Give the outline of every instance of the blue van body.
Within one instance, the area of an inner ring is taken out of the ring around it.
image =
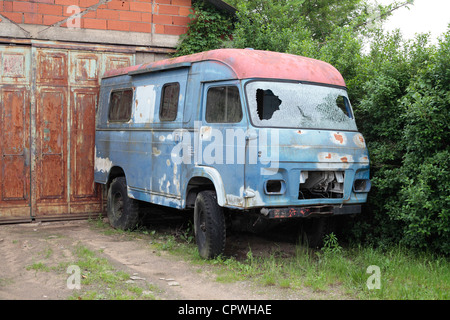
[[[95,149],[95,181],[107,186],[118,176],[125,177],[128,198],[179,209],[194,208],[197,194],[203,190],[213,190],[219,207],[255,213],[269,219],[279,219],[360,213],[370,189],[368,152],[362,135],[357,131],[344,83],[331,66],[308,59],[309,72],[303,81],[294,64],[282,70],[276,64],[284,63],[280,57],[293,56],[251,50],[223,49],[207,53],[124,69],[106,75],[102,80],[96,122]],[[270,54],[276,55],[277,62],[266,61],[264,66],[258,59]]]

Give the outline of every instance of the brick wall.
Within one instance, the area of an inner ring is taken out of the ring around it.
[[[186,33],[191,6],[191,0],[72,0],[0,0],[0,22],[5,18],[17,24],[28,24],[66,27],[65,20],[75,13],[70,6],[78,6],[82,15],[79,21],[79,28],[90,29],[124,31],[173,35],[180,35]]]

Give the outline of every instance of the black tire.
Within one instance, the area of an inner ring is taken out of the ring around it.
[[[206,259],[212,259],[223,253],[225,248],[226,234],[226,225],[223,210],[217,203],[215,191],[203,191],[197,194],[194,210],[194,224],[195,236],[200,256]]]
[[[302,224],[302,231],[303,243],[307,244],[311,248],[317,249],[322,247],[324,242],[323,241],[325,236],[329,234],[335,230],[335,225],[333,217],[313,217],[304,220]]]
[[[127,192],[127,186],[125,177],[116,177],[111,183],[108,191],[107,200],[107,214],[110,225],[114,228],[122,230],[132,230],[136,228],[140,220],[139,217],[139,203],[135,200],[128,197]]]

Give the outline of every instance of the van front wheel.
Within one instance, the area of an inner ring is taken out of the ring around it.
[[[309,247],[314,249],[323,247],[324,241],[324,237],[329,234],[335,231],[335,220],[331,217],[314,217],[312,218],[308,218],[304,221],[303,228],[303,236],[307,243]]]
[[[226,234],[226,227],[225,220],[222,208],[217,203],[215,191],[202,191],[197,196],[194,209],[194,224],[195,236],[200,256],[206,259],[212,259],[223,253],[225,248]]]
[[[108,191],[107,200],[107,214],[110,225],[114,228],[122,230],[131,230],[136,228],[139,221],[139,205],[137,201],[128,197],[127,192],[127,186],[125,177],[118,177],[113,180]]]

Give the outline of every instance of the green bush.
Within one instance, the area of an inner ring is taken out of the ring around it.
[[[450,112],[450,70],[449,31],[436,47],[427,45],[427,37],[421,36],[412,42],[405,43],[390,53],[390,57],[380,64],[375,58],[376,72],[374,78],[367,83],[365,97],[356,108],[361,129],[365,135],[371,155],[374,188],[370,195],[369,208],[369,219],[362,218],[357,225],[358,236],[369,239],[377,244],[388,244],[398,241],[410,247],[429,249],[446,254],[450,254],[450,221],[449,217],[450,199],[449,195],[450,185],[448,178],[450,174],[449,126]],[[390,47],[385,45],[378,49]]]
[[[392,213],[395,218],[405,221],[404,237],[403,241],[409,245],[416,247],[430,248],[450,255],[450,181],[450,150],[449,146],[450,136],[450,49],[450,30],[439,44],[437,49],[430,57],[428,63],[411,82],[401,103],[405,111],[404,117],[405,125],[403,132],[403,138],[405,146],[405,154],[401,168],[402,184],[399,194],[400,202],[392,205]]]

